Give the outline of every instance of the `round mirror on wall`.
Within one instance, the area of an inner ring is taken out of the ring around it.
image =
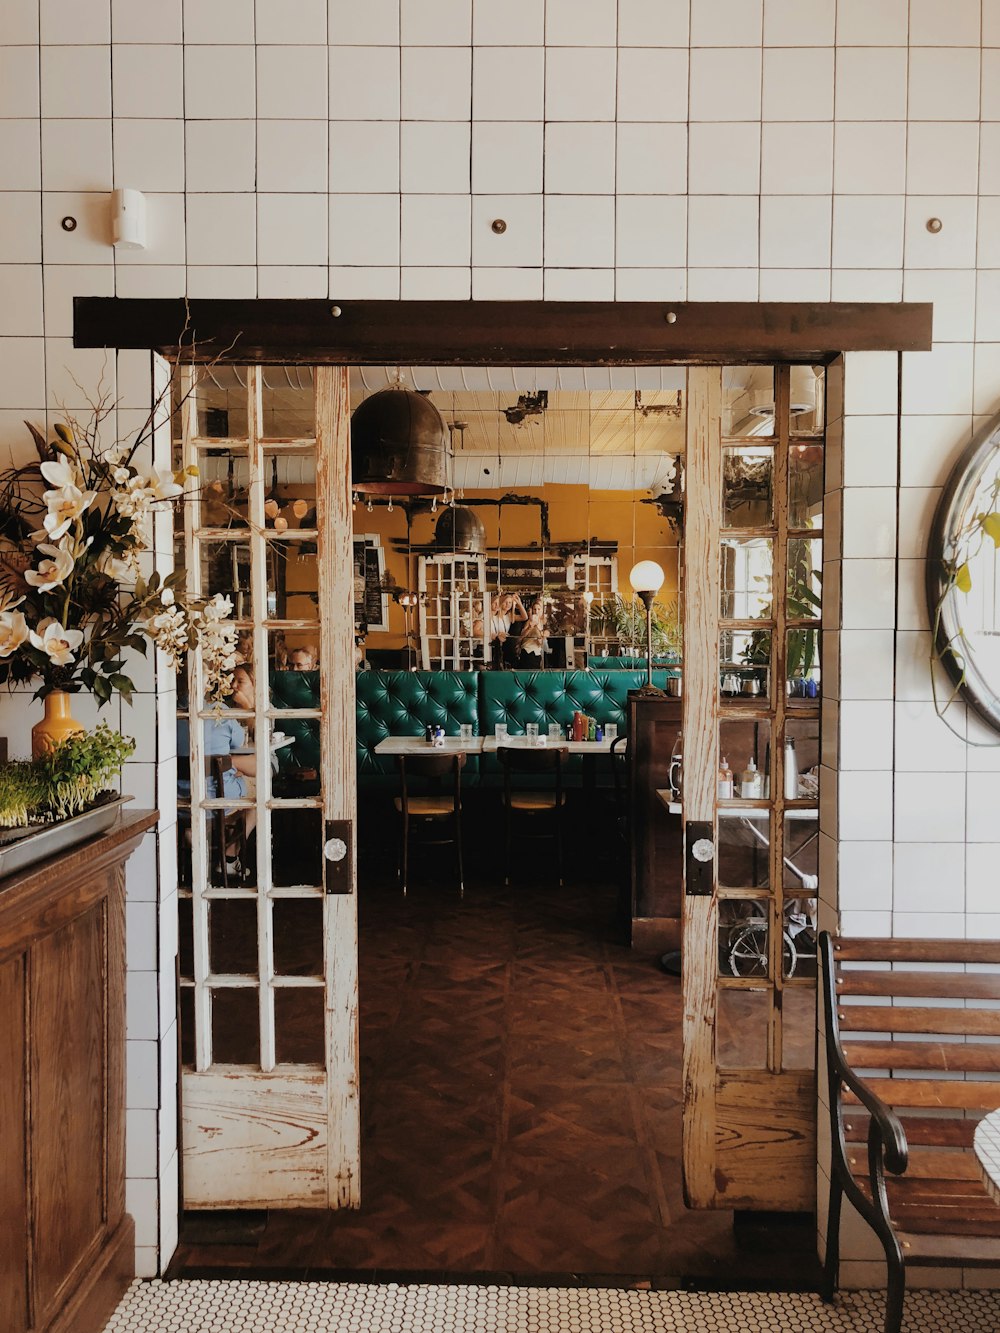
[[[936,656],[945,669],[957,695],[963,698],[985,722],[1000,731],[1000,417],[976,437],[955,466],[939,501],[930,532],[926,574],[928,605]],[[937,709],[943,715],[953,695],[942,696],[938,686]]]

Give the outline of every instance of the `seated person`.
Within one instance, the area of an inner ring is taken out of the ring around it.
[[[542,666],[549,647],[546,631],[543,599],[539,596],[532,604],[517,641],[517,653],[519,666]]]
[[[287,669],[299,672],[312,671],[318,669],[318,655],[314,645],[307,645],[300,647],[294,648],[289,651],[287,659]]]
[[[512,627],[527,620],[527,614],[518,593],[503,594],[498,591],[491,597],[490,610],[490,633],[491,665],[496,669],[506,666],[513,666],[517,639],[517,635],[512,635]]]
[[[251,798],[255,795],[256,754],[233,754],[234,750],[247,747],[247,731],[238,719],[225,716],[225,710],[221,716],[195,720],[196,725],[202,725],[202,740],[206,766],[205,793],[207,799],[217,799],[220,795],[212,760],[229,757],[229,765],[222,767],[222,798],[237,800]],[[185,801],[191,799],[189,720],[179,717],[177,722],[178,776],[178,796]],[[256,823],[256,811],[252,809],[233,810],[227,809],[223,812],[227,819],[238,813],[244,841],[249,840]],[[235,829],[233,837],[227,840],[226,853],[228,871],[237,874],[240,868],[236,863],[237,839]],[[223,706],[223,710],[233,706],[237,691],[234,678],[234,689]]]

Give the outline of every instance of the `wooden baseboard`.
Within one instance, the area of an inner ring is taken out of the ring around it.
[[[111,1315],[135,1274],[134,1225],[132,1217],[126,1214],[59,1313],[49,1323],[46,1333],[101,1333]]]
[[[681,923],[678,918],[632,918],[632,947],[636,952],[651,953],[663,952],[681,949]]]

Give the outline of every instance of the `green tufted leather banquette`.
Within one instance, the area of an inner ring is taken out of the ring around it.
[[[475,734],[479,734],[477,703],[477,674],[472,672],[366,671],[357,673],[357,748],[359,777],[395,774],[393,757],[375,755],[376,745],[388,736],[420,736],[428,723],[443,725],[446,735],[458,735],[462,723],[472,723]],[[466,767],[467,775],[475,774],[477,767],[472,757]]]
[[[646,671],[646,657],[623,656],[614,657],[592,656],[588,658],[588,665],[590,669],[605,670]],[[658,657],[654,655],[654,671],[664,667],[668,675],[680,675],[680,664],[672,660]]]
[[[275,721],[275,728],[294,738],[294,744],[276,752],[279,771],[284,772],[294,768],[318,770],[320,763],[319,728],[318,719],[282,718]],[[270,680],[272,706],[276,709],[319,709],[319,671],[274,671]]]

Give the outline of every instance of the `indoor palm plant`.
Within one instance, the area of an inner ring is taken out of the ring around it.
[[[207,697],[218,701],[226,694],[235,660],[235,627],[227,620],[233,607],[222,595],[203,601],[186,596],[184,570],[143,578],[139,557],[150,548],[153,512],[180,502],[196,476],[196,470],[171,474],[140,466],[139,459],[150,434],[147,428],[130,444],[102,443],[101,426],[115,406],[102,400],[86,423],[58,423],[51,441],[29,423],[38,461],[0,473],[0,682],[12,687],[38,681],[35,697],[45,699],[46,717],[32,732],[35,756],[59,739],[81,730],[69,714],[69,695],[87,689],[103,706],[116,692],[129,701],[134,687],[125,658],[131,652],[146,653],[149,641],[161,648],[176,668],[188,649],[198,647],[203,654]]]

